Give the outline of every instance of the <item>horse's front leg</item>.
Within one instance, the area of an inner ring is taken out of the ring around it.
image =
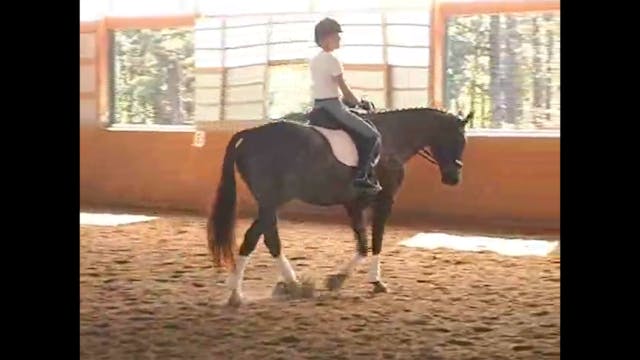
[[[387,220],[391,213],[395,195],[403,180],[404,176],[404,169],[401,161],[389,161],[382,170],[379,176],[381,183],[383,183],[383,190],[378,195],[374,203],[373,212],[372,235],[372,259],[368,276],[369,282],[373,284],[373,289],[374,293],[388,292],[388,288],[381,279],[380,264],[380,255],[382,248],[382,244]]]
[[[372,259],[368,275],[368,280],[373,286],[374,293],[388,292],[388,287],[381,281],[380,261],[380,257],[386,222],[390,214],[393,203],[393,197],[381,196],[375,203],[374,208],[372,230]]]
[[[337,274],[331,275],[327,278],[327,288],[331,290],[335,290],[340,288],[344,282],[360,263],[361,263],[367,258],[367,239],[364,218],[364,207],[360,204],[350,204],[345,206],[351,221],[351,225],[356,241],[356,253],[350,261],[340,267]]]

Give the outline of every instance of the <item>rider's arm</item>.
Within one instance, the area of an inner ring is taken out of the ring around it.
[[[343,96],[343,100],[354,105],[358,104],[358,101],[345,81],[343,75],[344,69],[341,63],[335,56],[331,55],[327,58],[330,74],[337,83]]]
[[[344,79],[343,74],[340,74],[334,77],[338,84],[345,100],[350,103],[355,105],[359,103],[359,102],[352,92],[348,85],[346,83]]]

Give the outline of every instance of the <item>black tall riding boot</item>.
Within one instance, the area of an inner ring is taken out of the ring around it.
[[[359,157],[357,170],[354,182],[354,186],[367,192],[378,193],[382,188],[377,179],[373,175],[372,169],[375,152],[375,148],[369,144],[365,144],[363,140],[358,148],[358,155]]]

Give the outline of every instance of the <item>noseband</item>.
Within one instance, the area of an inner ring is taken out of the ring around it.
[[[423,148],[418,151],[418,155],[419,155],[433,164],[437,166],[439,166],[438,162],[435,159],[433,155],[429,149],[427,148]],[[459,160],[455,160],[455,164],[459,166],[461,168],[463,167],[463,163]]]

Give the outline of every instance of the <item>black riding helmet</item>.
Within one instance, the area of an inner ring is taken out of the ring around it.
[[[320,41],[327,35],[334,33],[341,33],[342,31],[341,26],[338,22],[333,19],[329,18],[325,18],[316,24],[315,29],[315,43],[319,46],[321,46]]]

